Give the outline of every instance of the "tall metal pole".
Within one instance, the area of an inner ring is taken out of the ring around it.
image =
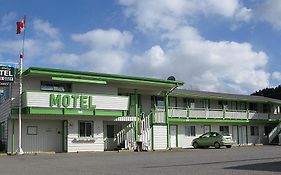
[[[22,125],[21,121],[22,105],[22,75],[23,59],[23,53],[21,53],[20,56],[20,66],[19,83],[19,113],[18,117],[19,123],[19,133],[18,148],[16,152],[16,153],[20,155],[24,154],[23,150],[22,149],[22,138],[21,129],[22,131],[21,127]]]

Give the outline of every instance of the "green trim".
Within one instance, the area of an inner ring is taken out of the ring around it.
[[[52,80],[58,81],[71,82],[87,83],[100,84],[106,85],[107,83],[106,81],[100,80],[96,80],[82,79],[70,78],[56,77],[52,77]]]
[[[25,71],[24,71],[23,75],[35,74],[46,75],[57,76],[65,78],[75,78],[88,79],[86,80],[92,79],[104,81],[108,81],[108,80],[113,81],[130,82],[130,83],[147,84],[158,85],[172,87],[177,86],[181,86],[185,83],[183,82],[174,81],[168,80],[157,79],[151,78],[138,77],[130,76],[119,75],[107,74],[88,72],[76,71],[69,70],[53,69],[48,68],[30,67],[30,68]]]
[[[134,90],[135,105],[133,106],[135,106],[135,110],[136,124],[136,134],[135,138],[136,136],[136,141],[138,141],[138,131],[139,133],[138,128],[139,130],[138,125],[139,127],[138,122],[139,118],[138,113],[138,106],[139,106],[138,102],[138,98],[137,89]]]
[[[130,116],[131,108],[130,110],[131,102],[131,95],[129,95],[128,98],[128,105],[127,116]]]
[[[30,108],[25,108],[27,109],[27,113],[30,114],[54,114],[63,115],[63,109],[43,108],[38,108],[28,107]]]
[[[122,111],[117,111],[113,110],[115,111],[103,110],[95,110],[94,113],[95,116],[113,116],[117,117],[118,116],[119,117],[124,116],[124,112]]]
[[[238,120],[222,119],[191,119],[175,118],[169,118],[169,122],[183,123],[188,122],[198,122],[215,123],[262,123],[266,124],[267,123],[278,123],[278,121],[259,120]]]
[[[94,115],[94,111],[92,110],[86,110],[72,109],[66,109],[66,108],[63,110],[65,115]]]

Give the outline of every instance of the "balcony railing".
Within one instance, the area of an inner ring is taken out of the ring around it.
[[[214,119],[229,119],[250,120],[281,120],[281,114],[277,114],[261,113],[256,111],[242,110],[217,109],[199,108],[191,108],[169,107],[168,111],[169,115],[169,117],[174,118],[193,118]],[[155,115],[155,120],[158,121],[164,122],[165,120],[165,110],[162,108],[157,108],[156,106]]]

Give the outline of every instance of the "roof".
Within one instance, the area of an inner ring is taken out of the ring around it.
[[[110,74],[100,73],[81,71],[66,70],[58,69],[47,68],[35,67],[31,67],[29,68],[23,72],[23,75],[48,75],[65,78],[73,78],[80,79],[85,80],[83,79],[90,80],[96,80],[113,81],[117,81],[130,83],[143,84],[148,84],[166,86],[170,87],[181,86],[185,83],[180,81],[175,81],[159,79],[142,77],[132,76],[122,75]]]
[[[269,98],[267,97],[258,96],[246,95],[237,94],[223,93],[214,92],[200,91],[195,90],[179,89],[175,89],[171,94],[171,96],[179,96],[197,98],[204,98],[211,99],[228,100],[243,101],[256,102],[267,102],[281,104],[281,100]]]

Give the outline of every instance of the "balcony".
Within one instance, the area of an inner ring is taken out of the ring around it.
[[[281,114],[277,114],[261,113],[256,111],[242,110],[234,110],[226,109],[228,110],[220,109],[196,108],[191,109],[189,108],[171,107],[168,108],[169,117],[174,118],[181,118],[188,119],[186,118],[205,119],[225,119],[246,120],[281,120]],[[157,108],[156,106],[155,115],[155,119],[162,121],[165,119],[165,110],[162,108]]]

